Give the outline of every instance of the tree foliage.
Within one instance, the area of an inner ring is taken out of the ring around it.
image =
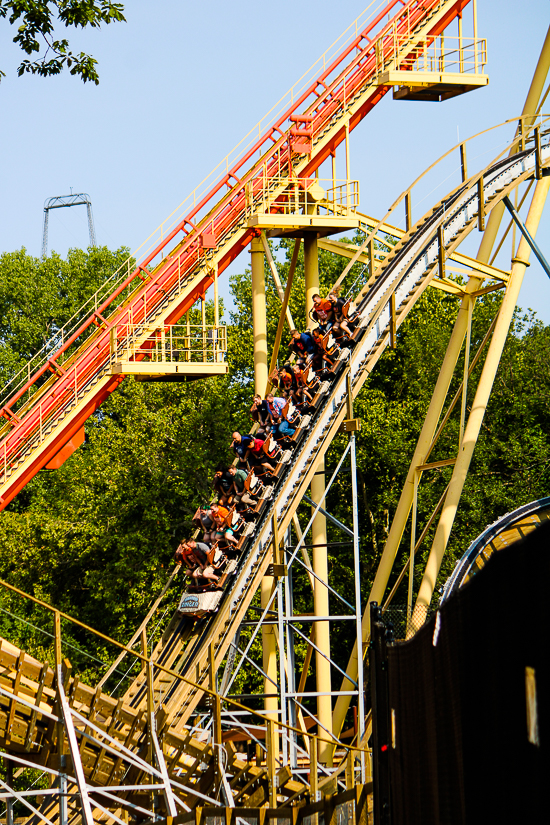
[[[96,60],[90,55],[83,52],[76,54],[71,51],[69,41],[65,38],[57,39],[55,32],[56,23],[68,28],[100,28],[101,24],[125,21],[123,4],[106,0],[0,0],[0,17],[7,19],[10,24],[18,28],[13,40],[25,54],[36,59],[24,59],[18,67],[18,76],[28,73],[44,76],[58,75],[66,67],[72,75],[78,76],[85,82],[99,83]],[[4,72],[0,72],[0,76],[5,76]],[[43,49],[43,53],[36,57]]]

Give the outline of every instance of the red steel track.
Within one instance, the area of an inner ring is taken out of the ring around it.
[[[389,0],[304,91],[150,253],[129,275],[120,279],[106,299],[75,327],[57,350],[43,359],[34,373],[2,402],[1,415],[7,420],[0,435],[0,470],[2,474],[0,509],[4,508],[35,474],[46,465],[124,378],[108,374],[111,330],[146,322],[175,323],[212,285],[215,266],[220,275],[250,242],[257,230],[247,227],[247,207],[266,191],[266,183],[286,177],[309,177],[336,149],[345,138],[347,126],[351,132],[390,88],[375,84],[377,55],[400,62],[413,48],[404,44],[419,33],[436,37],[463,9],[470,0]],[[307,154],[304,150],[304,140],[310,144]],[[176,245],[162,258],[172,243]]]

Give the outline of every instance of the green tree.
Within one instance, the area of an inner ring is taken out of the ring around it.
[[[44,76],[57,75],[66,67],[72,75],[78,76],[85,82],[90,81],[98,85],[97,62],[92,56],[82,52],[76,54],[71,51],[69,41],[65,38],[57,39],[55,33],[56,24],[69,28],[100,28],[101,24],[125,21],[123,4],[104,0],[0,0],[0,17],[8,20],[11,25],[18,25],[16,34],[13,40],[27,56],[34,56],[44,50],[35,60],[24,59],[18,67],[18,76],[28,73]],[[0,77],[6,75],[0,71]]]
[[[104,247],[91,247],[87,250],[70,249],[65,261],[55,252],[43,260],[30,256],[24,248],[12,253],[1,253],[0,258],[0,389],[1,398],[9,390],[8,383],[43,346],[55,340],[57,331],[72,319],[80,318],[79,310],[94,293],[128,257],[128,251],[125,247],[113,252]],[[84,308],[84,314],[89,315],[92,310],[89,306]]]

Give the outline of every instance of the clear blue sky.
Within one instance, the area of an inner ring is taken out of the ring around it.
[[[100,86],[92,86],[68,75],[47,79],[15,76],[20,52],[10,43],[14,33],[5,21],[0,22],[1,67],[7,75],[0,84],[2,181],[0,208],[0,251],[12,251],[24,245],[31,254],[40,255],[44,199],[71,191],[91,194],[98,242],[114,248],[123,245],[136,248],[361,12],[364,6],[345,0],[335,4],[327,1],[281,0],[277,5],[241,0],[237,2],[186,3],[179,0],[132,0],[126,3],[127,24],[114,24],[94,32],[74,32],[69,35],[73,51],[89,51],[99,60]],[[457,140],[519,114],[550,19],[548,0],[478,0],[479,36],[487,37],[489,87],[443,103],[396,102],[388,95],[351,135],[351,176],[360,180],[362,211],[381,216],[407,184]],[[51,213],[49,247],[64,255],[70,246],[87,246],[87,228],[84,207]],[[520,300],[522,307],[533,306],[546,323],[550,323],[550,282],[535,263],[530,267]],[[550,204],[537,238],[550,258]],[[504,136],[486,144],[496,155]],[[241,270],[249,261],[245,254],[232,267]],[[509,246],[500,264],[509,268]],[[432,194],[433,202],[444,192],[440,190]],[[466,251],[475,251],[477,237]],[[427,194],[425,209],[432,204]]]

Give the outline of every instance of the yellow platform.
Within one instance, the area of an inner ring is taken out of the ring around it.
[[[357,229],[361,226],[360,218],[352,215],[347,216],[294,214],[269,214],[255,213],[248,220],[248,227],[265,230],[268,237],[301,237],[304,232],[316,232],[319,237]]]
[[[225,375],[228,371],[227,363],[223,362],[217,363],[155,362],[143,361],[114,363],[111,367],[110,374],[115,375],[129,375],[159,377],[181,375],[179,376],[206,377],[214,375]]]
[[[411,100],[440,101],[454,97],[484,86],[488,85],[489,79],[487,75],[478,73],[464,73],[387,70],[379,75],[377,82],[379,86],[392,86],[394,100]]]

